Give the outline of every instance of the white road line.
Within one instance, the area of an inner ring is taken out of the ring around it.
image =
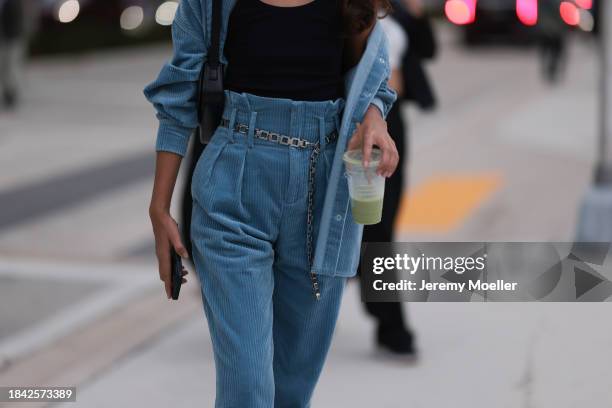
[[[99,282],[104,285],[102,289],[98,291],[93,295],[60,312],[52,317],[30,327],[0,342],[0,367],[7,362],[28,354],[64,336],[78,328],[108,313],[112,310],[159,286],[158,282],[150,266],[119,265],[115,264],[97,265],[11,259],[1,259],[0,264],[0,276],[36,277],[87,282]]]

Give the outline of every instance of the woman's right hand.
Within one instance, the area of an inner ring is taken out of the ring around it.
[[[172,246],[181,257],[187,259],[188,253],[182,242],[177,223],[166,210],[158,209],[152,205],[149,212],[155,238],[156,255],[158,260],[159,277],[164,284],[167,297],[171,299],[171,259],[170,250]],[[187,275],[187,271],[183,269],[183,276]],[[183,278],[183,284],[187,279]]]

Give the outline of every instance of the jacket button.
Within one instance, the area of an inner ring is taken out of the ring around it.
[[[341,214],[337,214],[335,217],[336,221],[340,221],[342,220],[342,216]]]

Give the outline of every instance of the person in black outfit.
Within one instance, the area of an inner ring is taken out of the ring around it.
[[[404,30],[408,38],[408,48],[401,62],[399,81],[390,80],[390,87],[395,82],[401,84],[401,89],[396,89],[399,97],[387,117],[389,132],[396,144],[400,157],[398,169],[386,182],[382,219],[380,223],[364,227],[362,242],[391,242],[393,238],[393,228],[404,187],[403,167],[406,162],[408,154],[408,142],[407,127],[401,115],[402,106],[408,102],[415,102],[421,109],[430,110],[435,107],[435,97],[426,73],[422,65],[422,59],[432,59],[436,53],[436,43],[432,27],[428,19],[423,13],[419,0],[398,0],[393,2],[393,12],[391,16]],[[376,340],[378,345],[394,354],[415,355],[414,335],[406,323],[401,303],[385,302],[366,302],[365,306],[368,313],[377,320]]]
[[[545,79],[552,83],[556,82],[560,79],[565,67],[567,56],[565,35],[568,28],[558,16],[559,4],[559,0],[544,0],[539,4],[540,14],[538,26],[539,32],[539,46],[542,65],[542,72]]]
[[[0,90],[2,93],[2,100],[4,105],[9,108],[13,108],[17,104],[18,90],[18,77],[22,68],[21,64],[23,57],[25,41],[25,14],[24,5],[21,0],[0,0]]]

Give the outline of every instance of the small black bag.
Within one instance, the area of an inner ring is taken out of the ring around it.
[[[223,111],[224,100],[223,83],[223,66],[220,61],[220,38],[222,7],[222,0],[213,0],[213,10],[211,30],[211,44],[208,50],[208,57],[201,69],[198,86],[198,101],[197,105],[199,126],[196,130],[197,137],[194,138],[189,154],[189,164],[187,176],[183,187],[181,227],[182,239],[191,259],[193,260],[190,229],[193,203],[191,193],[192,178],[197,162],[216,129],[220,123]]]

